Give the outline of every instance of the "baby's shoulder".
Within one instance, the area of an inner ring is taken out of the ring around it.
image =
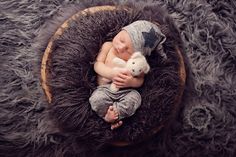
[[[112,47],[112,42],[107,42],[103,43],[103,44],[101,48],[102,49],[110,50]]]
[[[105,62],[106,59],[112,47],[112,43],[110,42],[105,42],[102,46],[100,50],[96,59],[98,61]]]

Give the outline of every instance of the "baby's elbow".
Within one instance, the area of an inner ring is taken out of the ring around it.
[[[144,82],[144,79],[140,78],[136,80],[133,85],[134,88],[138,88],[142,86]]]
[[[144,75],[141,75],[139,78],[139,83],[140,87],[143,85],[144,81]]]
[[[95,62],[94,67],[95,72],[97,72],[98,74],[99,68],[100,64],[99,66],[100,63],[99,62]]]
[[[143,85],[144,81],[144,79],[141,79],[139,82],[139,86],[137,87],[141,87]]]

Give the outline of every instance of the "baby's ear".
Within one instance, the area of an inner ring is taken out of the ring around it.
[[[144,68],[144,73],[146,74],[150,71],[150,67],[148,63],[146,63],[146,66]]]
[[[130,58],[134,59],[137,58],[141,58],[143,56],[142,53],[137,51],[138,52],[134,52]]]

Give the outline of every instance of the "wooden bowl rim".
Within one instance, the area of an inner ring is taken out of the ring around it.
[[[107,5],[105,6],[97,6],[88,8],[78,12],[65,21],[57,30],[54,34],[50,39],[46,48],[44,52],[41,64],[41,85],[45,94],[49,104],[51,104],[52,100],[52,95],[50,91],[50,88],[47,83],[47,79],[48,77],[49,71],[47,68],[50,58],[50,54],[52,53],[52,49],[54,41],[55,40],[59,38],[69,26],[69,24],[72,20],[76,20],[79,16],[88,14],[89,13],[95,13],[99,11],[105,11],[114,10],[118,8],[115,6],[111,6]],[[178,58],[180,65],[178,71],[180,78],[180,92],[176,97],[176,107],[181,101],[181,97],[182,97],[185,85],[186,77],[186,73],[184,61],[182,54],[179,49],[180,48],[176,47],[176,53],[178,54]],[[121,147],[122,146],[127,146],[132,144],[134,144],[126,141],[111,141],[110,144]],[[163,126],[163,125],[156,128],[151,131],[152,133],[150,134],[154,134],[158,132]]]

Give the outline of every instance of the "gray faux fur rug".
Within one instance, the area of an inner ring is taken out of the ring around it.
[[[90,1],[70,0],[0,0],[0,113],[0,157],[11,157],[16,156],[23,157],[44,157],[107,156],[137,156],[162,157],[166,156],[177,157],[181,156],[186,157],[210,156],[232,157],[236,155],[236,35],[236,3],[232,0],[225,1],[221,0],[160,0],[153,1],[149,0],[143,1],[132,0],[128,1],[140,5],[147,3],[156,3],[161,5],[166,8],[175,21],[180,30],[186,49],[188,59],[190,64],[189,85],[194,90],[190,92],[186,90],[182,104],[183,107],[180,113],[171,129],[162,131],[152,138],[140,144],[128,147],[118,148],[103,146],[98,150],[88,147],[76,139],[76,135],[71,133],[63,134],[55,127],[47,115],[47,103],[40,84],[39,64],[42,56],[42,52],[36,51],[34,39],[40,35],[40,30],[46,27],[52,21],[59,21],[49,25],[55,28],[65,19],[74,12],[69,9],[62,9],[74,7],[79,10],[91,6],[106,4],[122,4],[127,2],[123,0],[117,1],[88,0]],[[46,45],[47,41],[42,41]],[[54,32],[47,32],[51,34]]]

